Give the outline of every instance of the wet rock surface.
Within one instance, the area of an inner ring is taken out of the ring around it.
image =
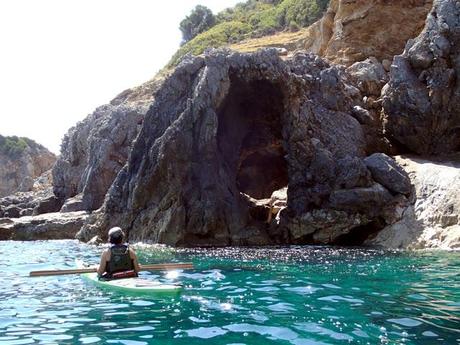
[[[406,151],[421,154],[448,154],[460,150],[459,128],[460,118],[460,85],[459,81],[460,71],[460,5],[458,1],[452,0],[436,0],[432,10],[428,16],[424,31],[414,40],[409,41],[403,54],[395,57],[390,71],[390,81],[383,93],[384,99],[383,104],[385,113],[386,131],[390,139]]]
[[[348,84],[350,76],[344,71],[313,55],[300,53],[285,61],[281,60],[275,50],[266,49],[250,55],[226,51],[211,51],[204,57],[193,58],[182,62],[155,95],[155,101],[146,115],[142,129],[134,144],[128,163],[120,172],[110,189],[100,217],[96,217],[83,228],[78,236],[87,240],[96,235],[105,236],[105,230],[115,223],[128,231],[130,240],[158,242],[183,246],[212,245],[254,245],[280,243],[333,243],[340,236],[359,226],[365,226],[383,215],[384,209],[396,198],[387,189],[373,180],[363,160],[366,154],[366,143],[361,125],[350,113],[355,105],[362,105],[360,91]],[[278,218],[267,223],[268,213],[261,212],[252,200],[270,198],[272,192],[287,186],[287,207],[281,211]],[[365,196],[368,204],[360,201]]]

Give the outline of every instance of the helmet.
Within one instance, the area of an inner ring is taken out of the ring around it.
[[[114,227],[110,229],[108,233],[109,242],[112,243],[118,243],[122,241],[124,236],[124,233],[120,227]]]

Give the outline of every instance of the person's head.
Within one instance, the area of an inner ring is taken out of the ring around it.
[[[124,238],[124,234],[121,228],[119,227],[114,227],[109,230],[108,235],[109,242],[112,244],[118,244],[122,243]]]

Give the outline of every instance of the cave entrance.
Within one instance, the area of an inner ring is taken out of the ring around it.
[[[273,192],[288,185],[287,165],[283,146],[282,127],[281,117],[284,111],[283,96],[279,85],[266,80],[245,81],[236,77],[230,77],[231,84],[228,95],[218,111],[219,124],[218,129],[218,144],[228,168],[234,175],[236,186],[240,192],[244,193],[255,199],[261,199],[270,198]]]

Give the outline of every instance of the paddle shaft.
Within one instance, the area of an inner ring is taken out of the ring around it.
[[[74,269],[58,270],[53,270],[31,271],[29,275],[32,277],[37,276],[47,276],[60,275],[73,274],[92,273],[97,271],[97,268],[93,267],[93,268]],[[185,269],[192,269],[194,268],[192,263],[165,263],[161,264],[140,265],[140,270],[146,271],[151,270],[162,270]]]

